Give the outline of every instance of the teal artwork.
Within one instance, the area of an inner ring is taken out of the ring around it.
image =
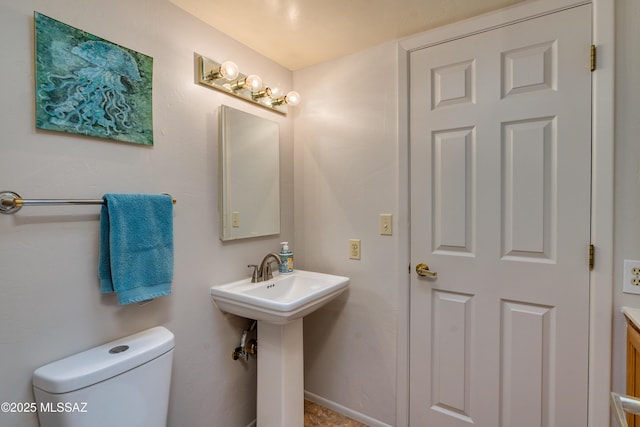
[[[115,44],[36,12],[35,16],[36,128],[84,135],[150,146],[153,144],[152,101],[152,84],[153,58]]]

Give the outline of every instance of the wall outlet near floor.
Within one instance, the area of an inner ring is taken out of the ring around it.
[[[634,260],[624,260],[623,288],[624,293],[640,294],[640,261]]]
[[[361,259],[360,250],[360,243],[361,243],[360,239],[350,239],[349,242],[349,258],[352,259],[359,260]]]

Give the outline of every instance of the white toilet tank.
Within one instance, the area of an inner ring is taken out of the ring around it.
[[[38,415],[41,427],[110,427],[114,426],[135,427],[166,427],[174,343],[174,335],[164,327],[155,327],[82,352],[38,368],[33,375],[33,387],[38,409]]]

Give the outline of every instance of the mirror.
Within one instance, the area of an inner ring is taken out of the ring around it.
[[[223,105],[219,112],[219,193],[220,239],[224,241],[277,234],[280,232],[279,131],[279,124],[269,120]]]

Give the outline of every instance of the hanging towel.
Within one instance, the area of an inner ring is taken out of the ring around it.
[[[102,294],[116,292],[119,304],[139,302],[171,294],[171,284],[173,277],[173,208],[172,197],[166,195],[107,194],[102,197],[105,202],[101,208],[100,225],[99,276]]]

